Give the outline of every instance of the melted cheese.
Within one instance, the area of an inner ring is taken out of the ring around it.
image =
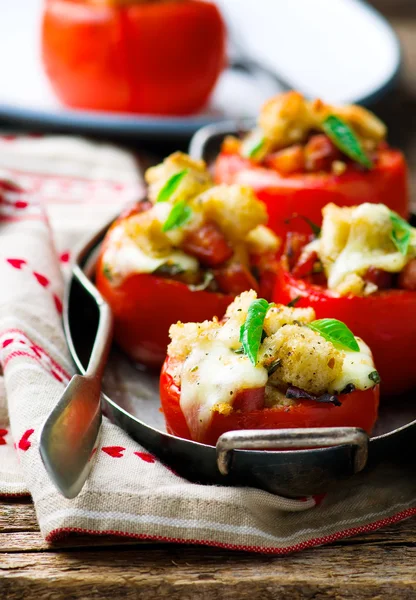
[[[237,354],[228,348],[222,342],[215,341],[207,342],[192,350],[183,367],[181,382],[181,388],[180,405],[193,439],[197,441],[201,439],[212,418],[214,406],[218,404],[231,405],[237,392],[243,389],[257,388],[265,386],[268,378],[267,370],[260,365],[254,366],[245,355]]]
[[[341,374],[333,383],[329,392],[341,392],[349,384],[353,384],[357,390],[365,390],[374,387],[374,383],[369,377],[370,373],[375,371],[372,354],[370,349],[361,339],[356,337],[356,340],[360,348],[360,352],[347,352],[346,350]]]
[[[260,388],[266,385],[268,380],[268,371],[261,364],[253,365],[245,354],[237,354],[224,342],[227,338],[235,346],[234,332],[230,327],[225,334],[225,326],[218,332],[218,336],[213,340],[206,339],[192,350],[184,363],[181,375],[181,387],[180,406],[193,439],[197,441],[201,440],[212,419],[216,405],[232,407],[236,394],[242,390]],[[368,377],[375,369],[370,349],[361,339],[356,338],[361,352],[345,352],[341,375],[332,384],[328,390],[331,393],[339,393],[352,383],[357,390],[364,390],[374,387],[374,382]]]
[[[370,266],[392,273],[400,272],[409,260],[416,255],[416,229],[413,230],[408,253],[405,257],[398,251],[391,239],[392,226],[389,209],[385,205],[366,203],[356,207],[347,207],[341,208],[331,204],[327,205],[323,211],[323,223],[321,233],[321,237],[310,244],[304,251],[316,250],[324,266],[328,282],[328,288],[338,291],[344,295],[351,292],[356,294],[358,277],[362,276]]]
[[[197,260],[181,251],[174,251],[162,257],[151,257],[144,253],[124,231],[123,227],[117,227],[111,233],[111,243],[108,244],[103,257],[104,264],[107,265],[112,275],[112,281],[121,280],[134,273],[151,273],[163,265],[167,264],[180,266],[183,271],[190,272],[194,272],[198,271],[199,265]]]
[[[375,371],[371,351],[365,343],[357,337],[359,352],[340,351],[306,326],[315,317],[313,309],[296,309],[280,305],[270,308],[265,320],[271,321],[264,329],[267,335],[260,345],[256,366],[241,352],[240,329],[246,319],[249,308],[257,294],[252,290],[239,295],[228,308],[223,323],[216,320],[201,323],[175,324],[170,329],[171,343],[168,348],[168,356],[173,359],[172,375],[181,389],[180,406],[193,440],[202,440],[215,412],[226,414],[232,413],[234,400],[241,391],[266,387],[266,406],[278,404],[292,404],[297,401],[286,402],[285,391],[289,385],[297,385],[314,394],[342,392],[350,383],[358,390],[365,390],[376,385],[369,375]],[[279,364],[269,377],[268,370],[275,363]],[[313,388],[319,379],[319,392]],[[298,319],[304,319],[303,325]]]

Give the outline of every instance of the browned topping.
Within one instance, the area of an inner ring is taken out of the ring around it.
[[[347,169],[347,165],[345,161],[343,160],[336,160],[332,162],[331,169],[333,174],[338,176],[343,174],[346,170]]]
[[[321,171],[327,171],[331,169],[332,162],[336,160],[340,160],[342,156],[341,152],[337,149],[329,138],[324,134],[318,134],[312,136],[308,141],[304,147],[305,165],[305,169],[312,172]]]
[[[289,175],[298,172],[303,172],[305,168],[305,158],[303,148],[300,144],[296,144],[289,147],[269,155],[265,160],[266,166],[275,169],[284,175]]]

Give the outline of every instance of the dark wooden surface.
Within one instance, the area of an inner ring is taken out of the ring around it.
[[[127,600],[134,599],[228,600],[367,599],[416,599],[416,518],[375,532],[285,557],[272,557],[198,547],[146,544],[133,541],[106,538],[72,537],[64,541],[60,547],[49,547],[42,539],[37,526],[34,509],[29,500],[0,501],[0,600],[74,600],[97,599]],[[389,14],[402,42],[405,67],[398,90],[382,101],[376,108],[389,125],[391,140],[405,149],[411,169],[412,190],[416,193],[416,0],[373,0],[376,4]]]
[[[274,557],[190,546],[164,545],[151,545],[124,540],[75,536],[68,539],[58,548],[50,547],[42,540],[38,530],[32,504],[15,501],[0,504],[0,599],[5,600],[76,600],[97,599],[127,600],[139,598],[143,600],[170,598],[170,600],[232,600],[363,599],[375,599],[387,598],[404,600],[416,598],[416,520],[409,520],[382,530],[339,542],[333,545],[309,550],[286,557]]]

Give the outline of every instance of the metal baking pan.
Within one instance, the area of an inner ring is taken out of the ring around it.
[[[416,403],[407,396],[383,400],[378,421],[371,439],[360,429],[350,428],[244,431],[226,433],[219,439],[216,447],[182,439],[166,433],[158,393],[158,374],[132,362],[115,346],[110,354],[103,381],[103,410],[109,417],[149,451],[179,474],[192,481],[209,484],[252,486],[290,497],[296,497],[325,492],[335,482],[351,476],[360,471],[371,468],[382,460],[413,455],[410,447],[415,445]],[[84,373],[89,360],[100,322],[106,315],[100,308],[104,301],[92,283],[96,256],[109,224],[91,238],[77,254],[67,286],[64,305],[64,328],[70,352],[80,373]]]

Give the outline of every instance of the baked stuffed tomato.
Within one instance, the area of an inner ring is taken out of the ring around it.
[[[320,100],[306,101],[301,94],[292,91],[272,98],[263,106],[258,121],[258,127],[241,140],[231,137],[226,139],[215,165],[215,177],[218,182],[244,184],[253,188],[259,199],[265,202],[269,216],[269,227],[282,237],[289,231],[308,232],[307,219],[320,225],[322,207],[331,202],[341,206],[351,206],[368,202],[385,204],[406,219],[409,214],[409,201],[406,163],[402,153],[389,147],[386,142],[386,127],[374,114],[357,105],[338,107],[327,105]]]
[[[199,110],[206,102],[225,63],[225,26],[215,3],[199,0],[45,0],[42,34],[42,48],[43,62],[52,87],[62,102],[71,107],[97,110],[180,115]]]
[[[279,242],[276,236],[262,224],[268,220],[264,205],[255,198],[252,190],[238,186],[214,186],[205,163],[192,161],[187,155],[176,153],[165,160],[162,164],[147,171],[146,178],[149,184],[148,201],[137,206],[116,220],[106,235],[97,265],[96,282],[98,289],[111,306],[115,321],[115,340],[135,360],[151,366],[161,365],[165,357],[170,325],[176,321],[201,320],[222,317],[228,305],[237,294],[252,287],[270,299],[274,286],[277,264],[275,257]]]
[[[316,321],[313,308],[292,308],[282,305],[269,304],[265,299],[257,299],[255,291],[240,294],[228,308],[224,319],[173,325],[170,330],[171,341],[160,379],[160,396],[168,432],[181,437],[208,444],[215,445],[219,436],[229,430],[250,429],[347,426],[361,427],[370,433],[377,417],[379,395],[378,378],[369,348],[342,323],[336,320]]]
[[[319,237],[310,242],[305,235],[291,234],[287,240],[274,295],[276,302],[296,302],[296,306],[313,306],[318,318],[332,317],[342,320],[358,335],[367,341],[373,352],[376,366],[381,376],[381,394],[399,394],[416,386],[416,372],[414,365],[416,358],[416,230],[384,205],[364,204],[358,207],[341,208],[331,204],[324,208],[322,229]]]

